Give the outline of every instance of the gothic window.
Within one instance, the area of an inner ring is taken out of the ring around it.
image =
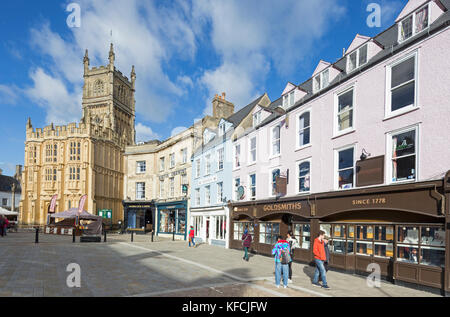
[[[94,85],[94,95],[97,96],[102,95],[104,92],[104,84],[101,80],[97,80]]]
[[[70,160],[73,161],[80,161],[81,147],[81,143],[79,142],[71,142],[70,145]]]

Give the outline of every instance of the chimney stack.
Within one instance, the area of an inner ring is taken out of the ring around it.
[[[230,102],[225,99],[226,95],[224,91],[220,97],[217,93],[215,96],[212,103],[213,103],[213,117],[219,119],[223,118],[227,118],[233,114],[234,112],[234,104]]]

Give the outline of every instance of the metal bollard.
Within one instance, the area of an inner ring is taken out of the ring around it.
[[[73,243],[75,243],[76,242],[75,229],[72,229],[72,231]]]
[[[104,242],[107,242],[107,234],[105,229],[104,234]]]
[[[153,243],[154,241],[154,231],[152,231],[151,240]]]
[[[175,241],[175,231],[173,231],[173,234],[172,241]]]
[[[35,228],[36,232],[35,239],[35,243],[39,243],[39,227],[37,227]]]
[[[131,242],[133,242],[134,238],[134,233],[132,230],[131,235]]]

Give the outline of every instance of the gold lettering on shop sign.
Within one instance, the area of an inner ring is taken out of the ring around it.
[[[386,198],[382,197],[378,198],[366,199],[362,199],[352,200],[352,205],[356,206],[359,205],[373,205],[386,204]]]
[[[236,212],[245,212],[249,211],[249,208],[245,207],[235,207],[234,210]]]
[[[263,208],[264,211],[274,211],[293,210],[300,210],[302,206],[301,203],[280,203],[282,204],[278,204],[264,205]]]

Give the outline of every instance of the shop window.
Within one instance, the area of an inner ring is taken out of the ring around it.
[[[391,143],[392,151],[391,157],[392,165],[392,182],[396,182],[412,180],[416,179],[416,139],[417,141],[416,129],[414,129],[404,132],[392,135]]]
[[[311,240],[310,229],[310,224],[302,224],[296,223],[298,224],[293,224],[293,233],[298,242],[299,242],[300,248],[305,249],[310,249]]]
[[[159,231],[165,233],[170,233],[174,232],[178,234],[184,234],[186,227],[186,213],[185,209],[176,209],[174,210],[160,210],[159,214],[160,216]]]
[[[227,224],[226,220],[226,216],[217,216],[216,218],[215,216],[216,228],[215,235],[215,239],[221,240],[225,240],[226,234],[226,228]]]
[[[324,230],[331,230],[331,234],[329,242],[329,249],[331,253],[340,254],[354,254],[354,226],[349,226],[342,224],[334,224],[332,225],[323,225]]]
[[[249,222],[235,222],[233,227],[234,229],[233,239],[236,240],[241,240],[242,236],[244,232],[245,228],[248,228],[249,233],[252,237],[253,240],[254,236],[254,230],[253,223]]]
[[[359,255],[373,255],[373,226],[369,226],[363,225],[365,226],[358,226],[356,227],[357,231],[356,240],[357,238],[356,245],[356,253]],[[371,240],[369,241],[366,240]]]
[[[203,227],[203,217],[193,217],[193,222],[194,232],[195,236],[201,236],[201,234]]]
[[[277,238],[280,233],[280,224],[278,223],[264,222],[266,223],[260,223],[260,228],[259,243],[268,244],[272,244],[270,245],[277,243]]]
[[[394,226],[382,226],[376,225],[374,229],[375,233],[374,240],[375,238],[374,247],[374,257],[382,257],[389,258],[395,256],[393,251],[394,247],[393,243],[394,237]]]

